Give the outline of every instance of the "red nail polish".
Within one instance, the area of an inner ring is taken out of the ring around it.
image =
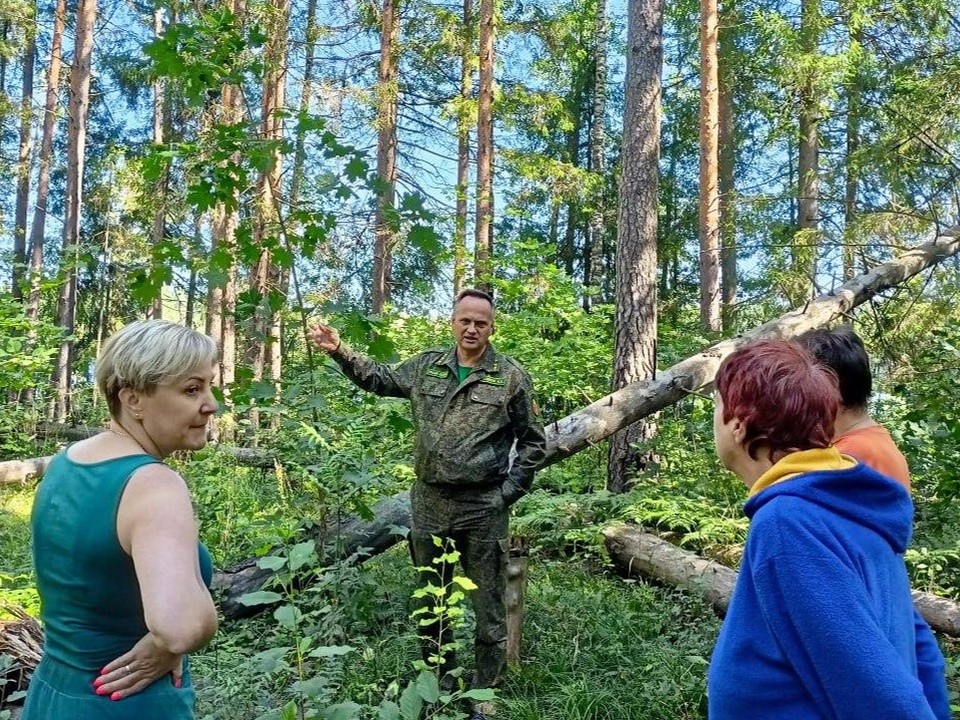
[[[100,696],[107,694],[108,691],[103,687],[102,686],[98,686],[95,691],[97,695],[102,695]]]
[[[107,674],[108,671],[106,666],[100,670],[100,675],[102,675]]]
[[[181,688],[182,684],[182,681],[179,677],[175,682],[174,684],[176,688]]]
[[[116,701],[121,699],[120,694],[119,692],[114,692],[110,697],[111,701]]]
[[[100,685],[103,684],[104,681],[100,676],[93,681],[93,684],[95,688],[99,688]]]

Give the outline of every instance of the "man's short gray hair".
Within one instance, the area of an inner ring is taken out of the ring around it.
[[[112,416],[118,419],[121,407],[119,393],[124,387],[150,395],[159,385],[176,383],[187,378],[199,368],[207,370],[219,360],[218,346],[210,337],[185,326],[162,320],[147,320],[130,323],[108,339],[96,363],[96,381],[99,390],[106,399]]]

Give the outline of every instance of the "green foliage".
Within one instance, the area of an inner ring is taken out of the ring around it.
[[[143,51],[152,62],[154,75],[158,77],[175,78],[192,104],[202,104],[210,94],[218,93],[223,84],[241,85],[245,72],[259,72],[259,67],[254,61],[251,51],[261,46],[266,38],[258,27],[245,28],[242,21],[225,8],[215,8],[200,12],[191,23],[177,23],[167,27],[162,35],[144,46]]]
[[[6,295],[0,295],[0,387],[7,393],[16,393],[24,389],[34,387],[48,374],[51,362],[57,351],[61,334],[57,327],[44,321],[32,322],[26,317],[23,305]],[[34,338],[31,343],[29,337]]]

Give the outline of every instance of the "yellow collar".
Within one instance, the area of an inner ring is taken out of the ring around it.
[[[842,454],[832,446],[824,449],[812,449],[791,453],[781,459],[759,477],[751,488],[749,493],[751,497],[766,488],[801,474],[814,471],[848,469],[855,466],[857,462],[854,458]]]

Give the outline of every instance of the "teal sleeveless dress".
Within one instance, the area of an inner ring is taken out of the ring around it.
[[[161,678],[136,695],[117,701],[95,694],[93,683],[103,666],[130,650],[147,633],[138,582],[132,559],[121,548],[115,528],[119,502],[130,476],[139,468],[160,461],[149,455],[131,455],[89,464],[72,462],[65,449],[52,460],[37,491],[31,519],[33,554],[45,636],[44,653],[30,683],[22,720],[192,720],[195,695],[186,658],[181,688],[174,688],[170,675]],[[202,576],[209,588],[213,573],[210,554],[202,544],[198,549]]]

